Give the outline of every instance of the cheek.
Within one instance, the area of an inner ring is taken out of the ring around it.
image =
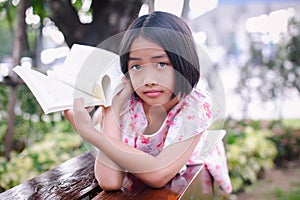
[[[161,84],[162,82],[164,86],[165,84],[165,87],[169,88],[168,89],[173,91],[175,87],[175,84],[176,80],[175,75],[173,71],[170,72],[165,74],[161,77],[161,82],[162,80]]]

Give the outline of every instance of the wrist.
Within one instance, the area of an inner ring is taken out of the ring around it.
[[[93,144],[93,140],[95,140],[97,133],[96,129],[92,127],[86,126],[83,127],[79,128],[78,127],[77,131],[83,140],[87,141],[89,143]]]

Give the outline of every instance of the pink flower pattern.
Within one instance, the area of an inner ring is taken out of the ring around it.
[[[227,161],[223,143],[220,141],[208,156],[204,159],[200,159],[201,149],[204,144],[204,140],[207,132],[206,131],[210,124],[211,123],[213,114],[211,106],[211,101],[208,95],[196,88],[194,88],[191,93],[182,98],[180,102],[170,110],[162,126],[157,132],[150,135],[144,135],[143,133],[147,126],[147,120],[143,108],[141,99],[132,96],[125,107],[126,111],[120,118],[120,124],[122,135],[122,141],[131,146],[139,149],[156,157],[166,146],[190,138],[197,134],[201,134],[201,138],[195,150],[186,164],[187,165],[192,165],[204,163],[206,168],[209,172],[225,191],[226,192],[230,193],[232,190],[230,179],[228,173]]]

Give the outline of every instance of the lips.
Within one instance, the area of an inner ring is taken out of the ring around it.
[[[144,92],[145,95],[149,97],[155,97],[159,96],[162,92],[163,91],[157,90],[148,90]]]

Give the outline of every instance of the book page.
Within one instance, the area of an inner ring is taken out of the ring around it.
[[[88,46],[84,45],[74,44],[71,49],[64,63],[63,67],[56,68],[52,71],[48,71],[48,75],[57,79],[79,90],[83,91],[92,96],[97,96],[98,98],[105,99],[104,94],[102,90],[101,83],[99,86],[99,79],[103,80],[102,79],[108,66],[110,66],[112,62],[119,59],[118,55],[112,52],[102,49],[96,47]]]
[[[102,104],[105,102],[101,99],[97,99],[70,86],[37,71],[18,66],[13,69],[22,79],[29,88],[35,97],[42,108],[45,114],[73,108],[73,102],[75,98],[81,98],[81,97],[85,99],[85,106],[92,106]]]
[[[105,76],[101,77],[101,78],[98,82],[102,85],[103,91],[106,101],[106,106],[110,106],[112,102],[113,97],[119,92],[123,89],[124,85],[123,87],[122,79],[124,76],[124,75],[121,70],[120,65],[119,59],[118,59],[113,62],[107,67],[105,73],[104,71]]]
[[[42,108],[44,112],[49,108],[49,104],[50,105],[52,100],[51,99],[52,97],[48,95],[47,89],[44,87],[47,87],[48,83],[44,84],[40,84],[45,81],[45,75],[42,74],[34,70],[29,69],[21,67],[22,66],[15,66],[17,67],[13,68],[13,71],[17,73],[22,79],[31,91],[35,97]]]

